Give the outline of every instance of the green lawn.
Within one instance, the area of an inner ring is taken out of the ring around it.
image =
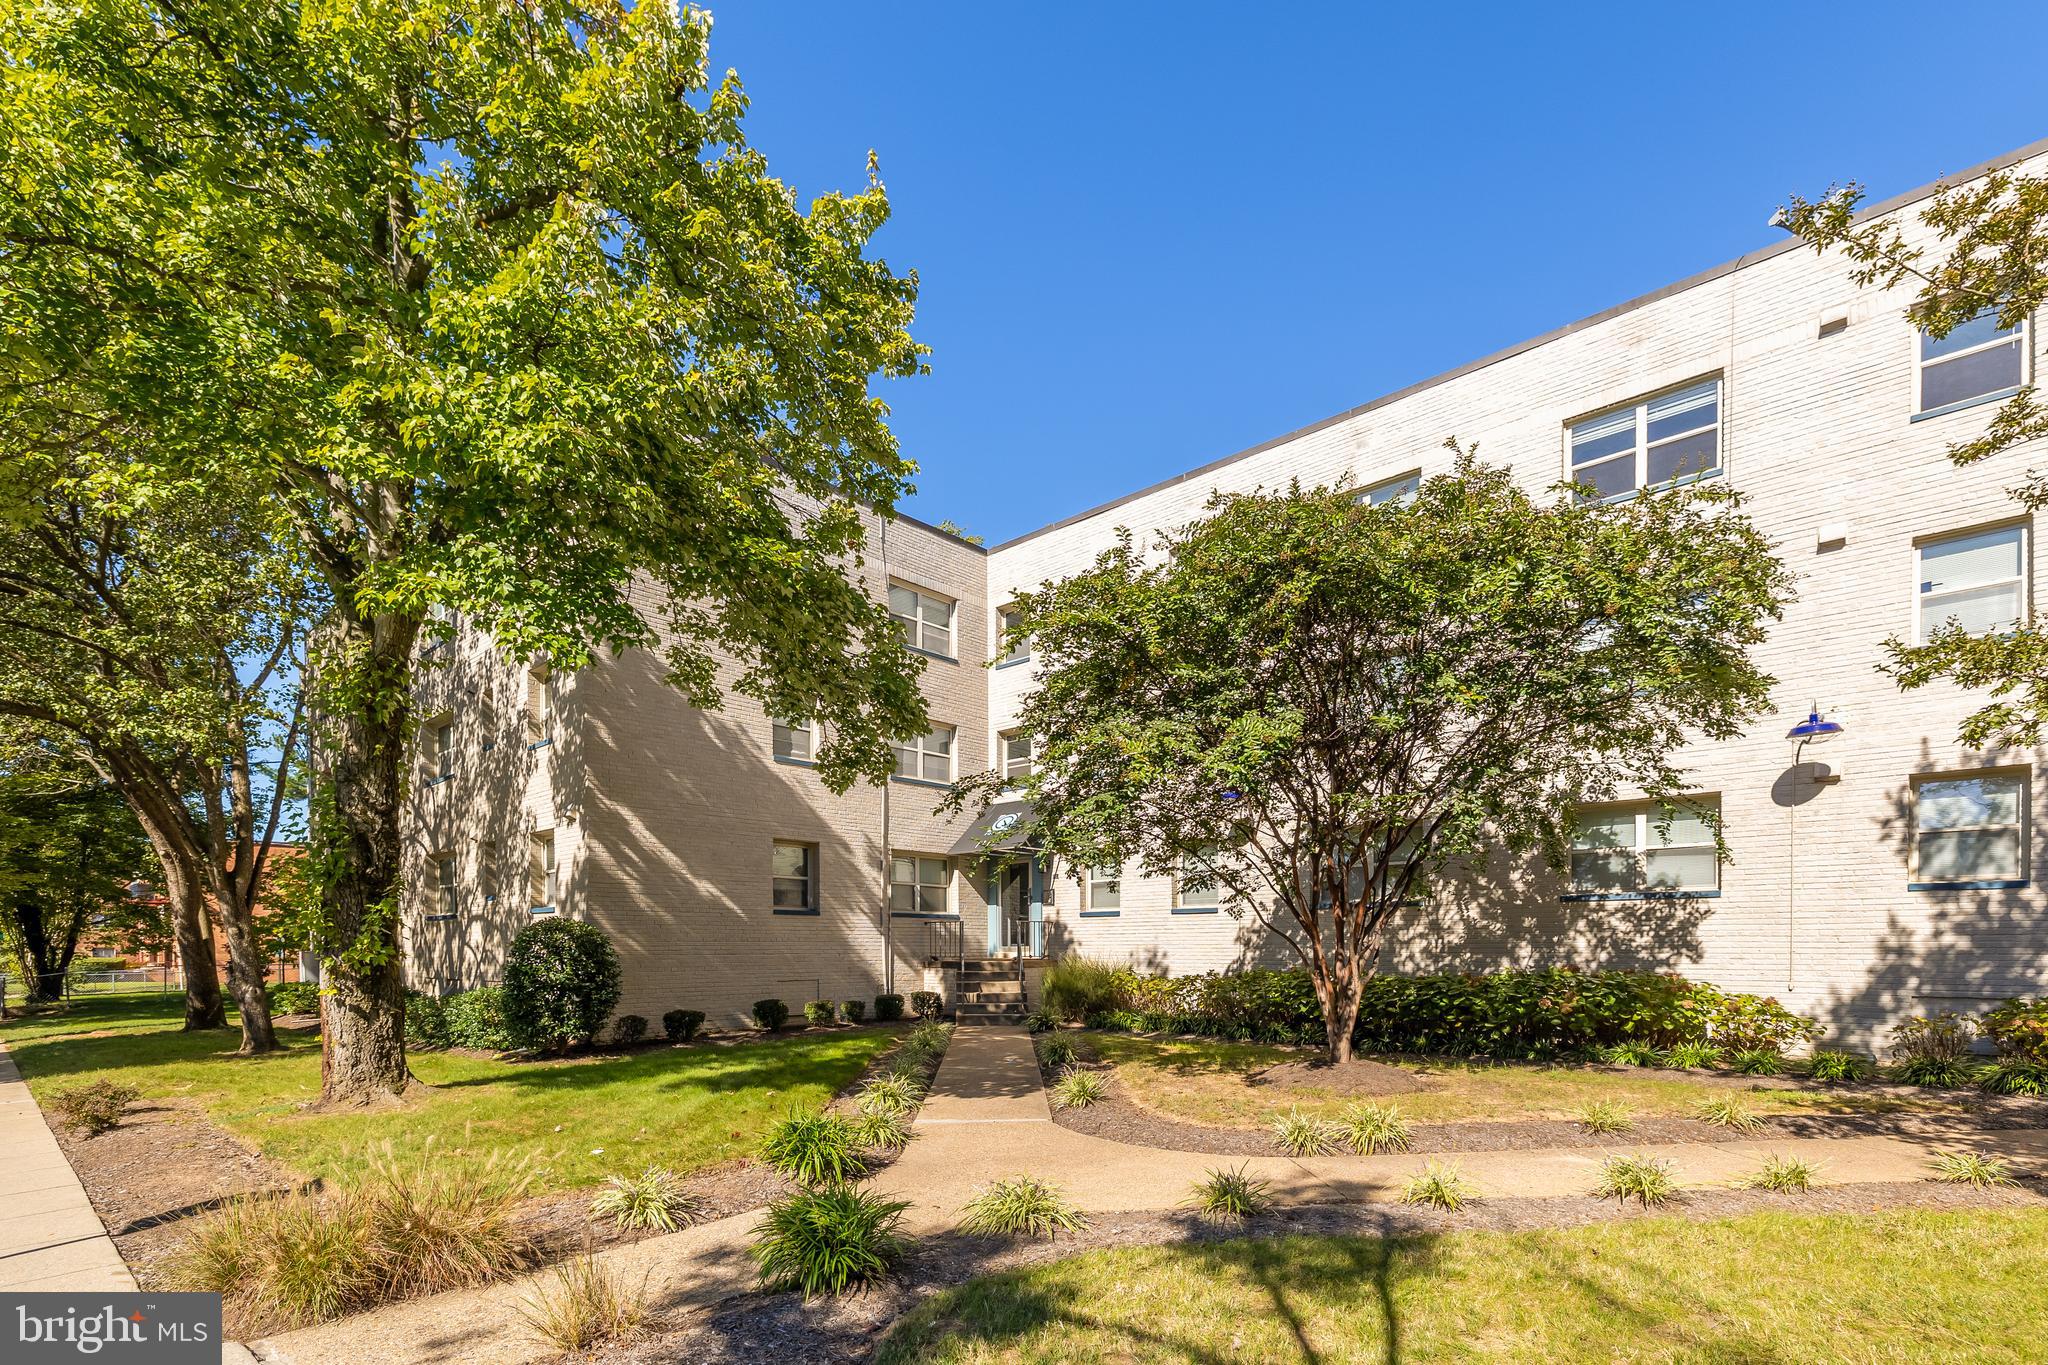
[[[1658,1219],[1519,1233],[1473,1232],[1395,1240],[1298,1237],[1098,1252],[979,1280],[938,1295],[903,1319],[878,1354],[880,1365],[1175,1362],[1316,1362],[1333,1365],[1397,1361],[2040,1361],[2048,1338],[2048,1295],[2041,1292],[2041,1267],[2048,1255],[2048,1210],[1872,1215],[1761,1214],[1708,1223]]]
[[[1625,1070],[1520,1063],[1496,1064],[1436,1059],[1427,1062],[1393,1061],[1430,1083],[1426,1091],[1387,1097],[1409,1118],[1420,1122],[1567,1118],[1593,1100],[1615,1100],[1641,1116],[1689,1114],[1701,1101],[1737,1093],[1758,1113],[1892,1112],[1909,1108],[1940,1109],[1951,1103],[1935,1094],[1908,1099],[1859,1092],[1853,1087],[1825,1090],[1802,1088],[1769,1078],[1748,1078],[1746,1092],[1733,1092],[1724,1084],[1710,1084],[1697,1073],[1649,1068]],[[1214,1127],[1262,1128],[1287,1107],[1333,1116],[1357,1097],[1309,1088],[1280,1089],[1249,1084],[1250,1074],[1280,1062],[1305,1060],[1310,1053],[1273,1047],[1202,1039],[1168,1039],[1105,1034],[1092,1036],[1103,1059],[1116,1065],[1116,1078],[1133,1102],[1167,1116]]]
[[[627,1056],[515,1064],[448,1054],[415,1054],[411,1068],[432,1090],[401,1109],[312,1115],[300,1112],[319,1089],[319,1043],[311,1033],[288,1033],[285,1053],[258,1059],[239,1058],[236,1032],[181,1033],[180,997],[168,997],[99,997],[75,1002],[59,1016],[6,1021],[0,1030],[34,1094],[101,1076],[134,1084],[145,1096],[197,1099],[217,1123],[303,1176],[333,1176],[359,1169],[370,1148],[388,1141],[400,1154],[417,1150],[431,1139],[439,1149],[477,1156],[495,1149],[531,1154],[545,1166],[540,1189],[575,1188],[656,1161],[682,1173],[752,1152],[766,1126],[792,1108],[818,1108],[896,1039],[895,1031],[870,1029],[807,1035],[740,1045],[650,1049]]]

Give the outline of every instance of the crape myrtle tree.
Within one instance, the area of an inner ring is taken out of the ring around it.
[[[1748,656],[1786,599],[1789,578],[1730,490],[1705,484],[1602,507],[1563,490],[1533,498],[1507,474],[1460,452],[1452,472],[1425,480],[1411,504],[1364,505],[1348,486],[1215,496],[1204,518],[1163,537],[1148,555],[1126,534],[1087,571],[1024,596],[1020,624],[1043,674],[1021,711],[1039,759],[1022,780],[989,774],[964,782],[956,800],[1021,785],[1047,852],[1075,866],[1137,860],[1145,872],[1218,888],[1230,913],[1251,916],[1292,947],[1313,977],[1335,1062],[1348,1060],[1362,992],[1398,927],[1397,912],[1446,861],[1501,846],[1568,859],[1573,805],[1634,791],[1677,804],[1685,783],[1673,757],[1688,741],[1732,736],[1765,706],[1770,681]]]
[[[909,326],[916,284],[866,252],[889,209],[871,157],[866,188],[802,205],[742,136],[746,98],[735,77],[708,76],[709,16],[661,4],[388,0],[346,7],[258,0],[81,0],[0,11],[0,284],[13,354],[84,376],[96,409],[150,425],[154,461],[167,470],[260,490],[284,515],[330,605],[313,634],[308,689],[315,763],[307,868],[321,891],[315,942],[323,960],[323,1101],[374,1102],[406,1086],[399,936],[400,816],[419,650],[451,613],[492,635],[508,657],[574,671],[603,651],[660,648],[670,681],[699,706],[736,687],[781,715],[824,722],[819,772],[835,788],[890,770],[889,737],[926,729],[915,672],[882,608],[848,577],[863,544],[862,504],[887,515],[909,477],[869,381],[923,370]]]
[[[2017,382],[2031,376],[2021,351],[2037,347],[2033,329],[2048,298],[2048,177],[2003,171],[1937,193],[1918,211],[1916,228],[1900,214],[1858,216],[1864,193],[1858,184],[1837,187],[1812,202],[1796,197],[1780,210],[1779,222],[1822,254],[1838,251],[1852,263],[1852,278],[1860,285],[1912,290],[1904,316],[1930,338],[1943,339],[1972,324],[2008,330],[2027,323],[2026,341],[2015,348]],[[1889,639],[1886,668],[1907,691],[1941,679],[1988,692],[1991,699],[1963,722],[1958,737],[1971,748],[2031,747],[2048,735],[2048,627],[2032,613],[2013,630],[1972,636],[1954,621],[1937,628],[1925,643]],[[2048,431],[2048,411],[2033,383],[2021,382],[1976,434],[1948,446],[1950,460],[1962,467],[2022,449],[2036,450]],[[2048,506],[2048,474],[2032,468],[2008,491],[2030,513]]]

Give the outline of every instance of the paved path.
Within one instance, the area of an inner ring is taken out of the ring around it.
[[[957,1029],[906,1153],[873,1180],[873,1187],[912,1202],[904,1224],[914,1232],[951,1228],[979,1185],[1026,1172],[1058,1184],[1079,1207],[1092,1213],[1172,1209],[1184,1205],[1195,1182],[1213,1169],[1244,1167],[1268,1184],[1277,1203],[1325,1203],[1398,1200],[1408,1179],[1429,1160],[1454,1164],[1484,1195],[1534,1197],[1587,1195],[1603,1157],[1620,1151],[1671,1160],[1681,1185],[1724,1185],[1754,1170],[1769,1153],[1820,1162],[1816,1184],[1924,1181],[1929,1157],[1936,1148],[1967,1148],[2011,1158],[2017,1170],[2048,1173],[2048,1129],[1990,1133],[1945,1141],[1879,1136],[1840,1138],[1742,1138],[1720,1143],[1643,1144],[1620,1135],[1608,1146],[1462,1153],[1446,1156],[1237,1157],[1143,1148],[1077,1133],[1052,1122],[1029,1037],[1023,1030],[984,1027]]]
[[[109,1292],[134,1291],[137,1287],[6,1049],[0,1041],[0,1291],[56,1291]]]

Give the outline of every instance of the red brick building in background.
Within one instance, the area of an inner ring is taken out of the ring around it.
[[[120,933],[104,927],[89,928],[80,940],[79,958],[120,961],[133,970],[175,974],[181,970],[175,939],[168,925],[168,900],[153,883],[138,878],[124,890],[129,906],[153,911],[165,921],[161,937],[152,942],[137,942],[132,932]],[[317,978],[317,970],[309,967],[304,955],[294,951],[268,957],[265,969],[266,983]],[[215,949],[217,976],[225,983],[230,962],[217,908],[209,897],[209,917]],[[277,842],[270,845],[263,864],[265,883],[282,862],[304,856],[302,844]],[[260,885],[253,909],[260,938],[267,909]]]

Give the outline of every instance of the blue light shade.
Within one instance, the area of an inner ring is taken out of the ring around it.
[[[1843,726],[1834,721],[1823,719],[1816,710],[1812,710],[1808,717],[1794,726],[1787,734],[1787,739],[1798,740],[1811,740],[1838,734],[1843,731]]]

